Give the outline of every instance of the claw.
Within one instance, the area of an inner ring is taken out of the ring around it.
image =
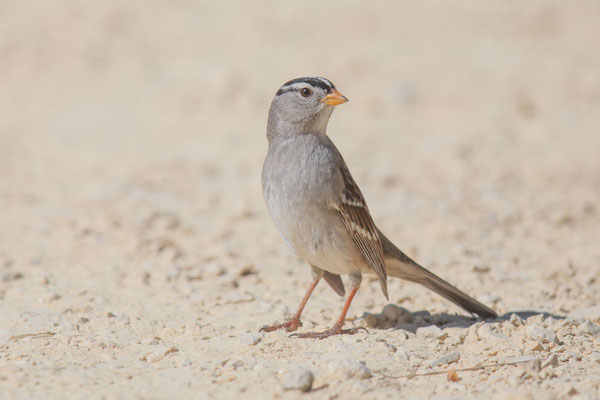
[[[354,328],[346,329],[341,329],[341,327],[335,324],[333,327],[325,331],[321,332],[317,332],[297,333],[290,335],[290,337],[301,338],[308,338],[317,339],[321,340],[331,336],[338,335],[346,334],[351,335],[355,334],[362,330],[368,333],[367,329],[363,327]]]
[[[281,324],[276,324],[269,326],[264,326],[258,331],[261,332],[270,332],[281,329],[285,329],[288,332],[292,332],[296,330],[301,326],[302,326],[302,322],[297,318],[292,318],[287,321]]]

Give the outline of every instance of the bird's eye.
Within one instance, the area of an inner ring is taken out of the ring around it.
[[[309,97],[312,93],[310,89],[308,88],[303,88],[300,90],[300,94],[304,97]]]

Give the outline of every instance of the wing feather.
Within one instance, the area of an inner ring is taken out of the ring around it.
[[[343,187],[339,203],[334,206],[339,213],[354,242],[369,265],[379,278],[380,284],[386,298],[388,298],[387,287],[387,278],[384,261],[382,244],[376,227],[373,221],[363,196],[345,164],[340,169],[343,180]]]

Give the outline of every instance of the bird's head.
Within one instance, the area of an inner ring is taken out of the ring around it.
[[[276,136],[299,134],[325,134],[326,126],[334,106],[345,103],[349,100],[337,91],[334,85],[328,79],[317,77],[306,77],[292,80],[284,84],[276,93],[269,111],[268,135],[269,140]]]

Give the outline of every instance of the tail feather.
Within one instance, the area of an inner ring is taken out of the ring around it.
[[[418,283],[430,289],[461,307],[467,311],[478,315],[484,318],[492,318],[497,317],[496,312],[466,294],[460,290],[419,265],[401,251],[388,239],[378,230],[381,240],[383,248],[387,275]]]

